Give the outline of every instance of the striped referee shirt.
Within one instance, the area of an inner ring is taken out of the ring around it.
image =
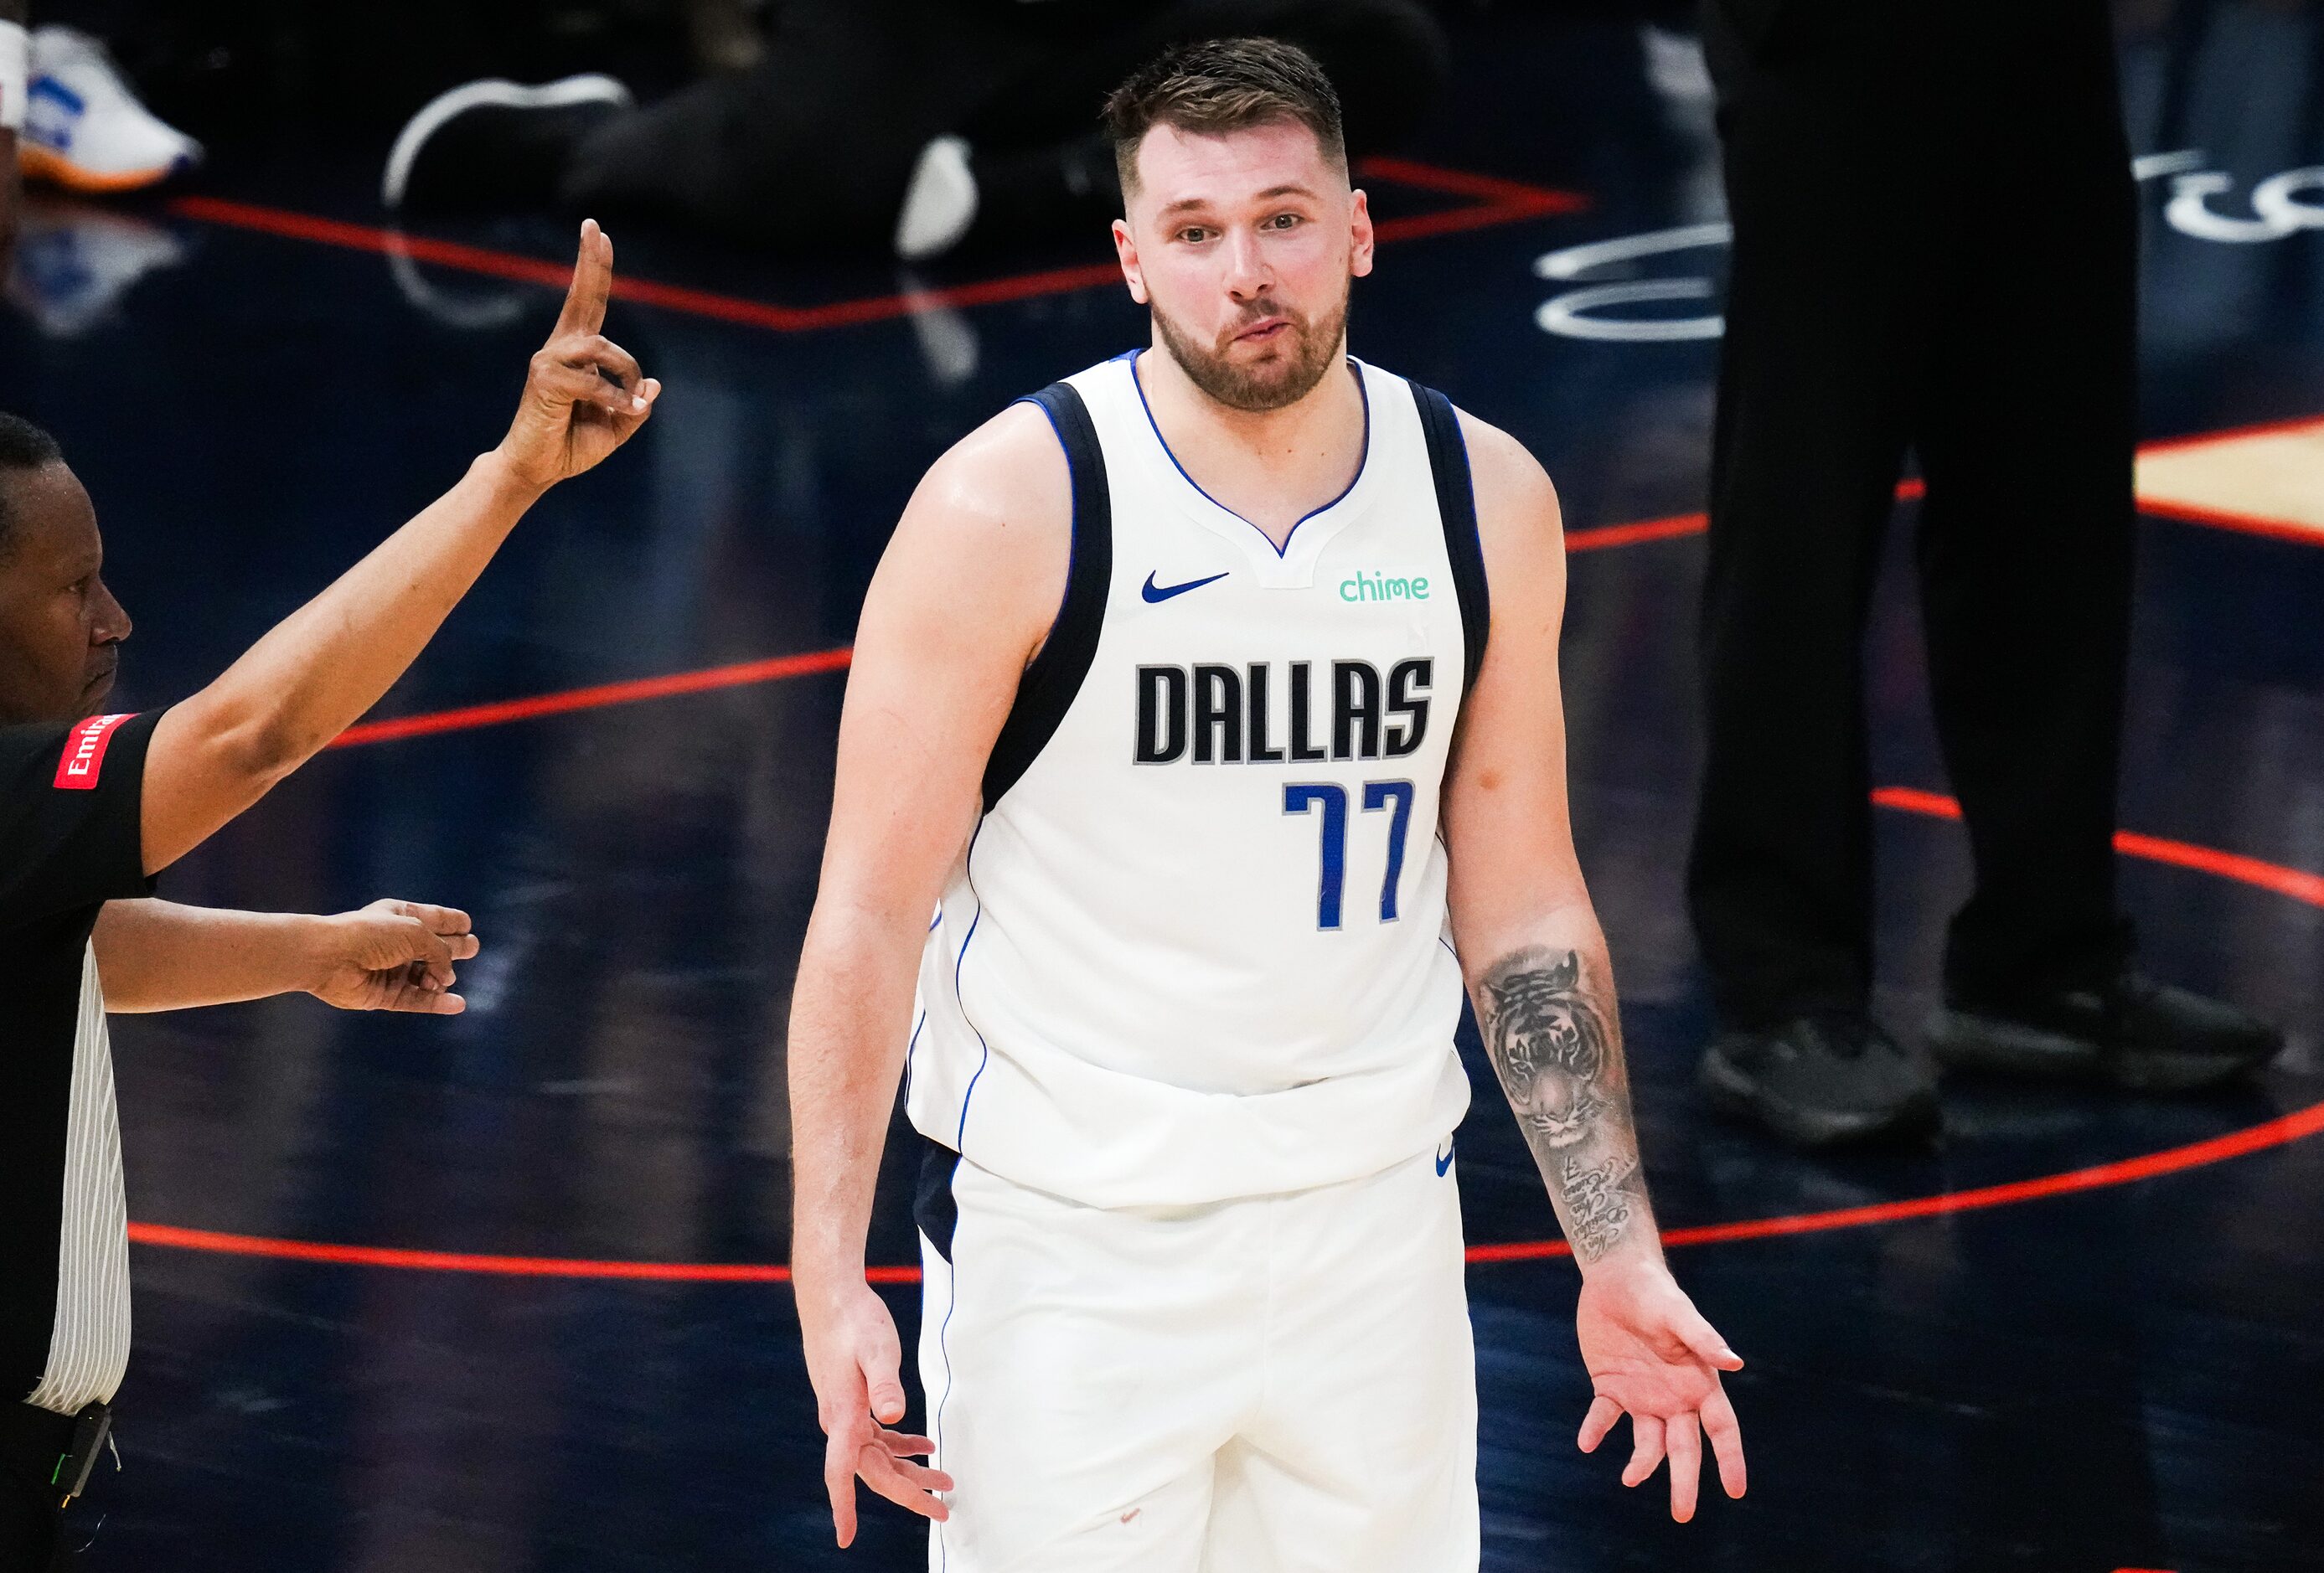
[[[0,974],[0,1393],[66,1415],[114,1395],[127,1365],[130,1321],[124,1200],[118,1122],[104,1000],[91,934],[106,900],[150,896],[140,830],[143,765],[157,714],[98,717],[71,725],[0,727],[0,953],[8,959]]]

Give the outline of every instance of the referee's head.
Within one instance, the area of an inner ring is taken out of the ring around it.
[[[102,544],[90,499],[48,433],[29,422],[0,411],[0,724],[72,722],[97,712],[111,692],[121,643],[130,633],[130,620],[102,581]]]

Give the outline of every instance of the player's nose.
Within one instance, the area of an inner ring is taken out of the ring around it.
[[[1247,231],[1237,230],[1229,232],[1224,248],[1226,267],[1224,281],[1229,292],[1239,299],[1247,299],[1265,292],[1272,282],[1272,275],[1255,235]]]

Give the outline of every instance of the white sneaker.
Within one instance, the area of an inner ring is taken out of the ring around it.
[[[980,193],[969,163],[970,145],[959,136],[945,135],[931,140],[919,153],[899,214],[892,244],[898,257],[908,262],[927,260],[949,252],[968,232],[979,209]]]
[[[155,117],[139,102],[98,41],[70,28],[51,25],[32,32],[25,123],[19,149],[20,163],[25,175],[84,192],[117,192],[150,187],[201,161],[201,145]]]

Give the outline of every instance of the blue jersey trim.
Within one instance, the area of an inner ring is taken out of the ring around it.
[[[1453,580],[1462,623],[1464,649],[1462,701],[1464,705],[1481,668],[1490,630],[1490,600],[1467,444],[1455,408],[1442,393],[1412,382],[1410,386],[1423,428],[1450,571]]]
[[[950,1292],[945,1317],[939,1329],[939,1348],[945,1362],[945,1388],[931,1419],[932,1440],[936,1444],[935,1456],[930,1458],[931,1465],[941,1467],[942,1444],[942,1415],[956,1382],[948,1344],[949,1325],[959,1299],[959,1273],[956,1260],[947,1258]],[[933,1525],[939,1554],[939,1569],[948,1567],[948,1548],[944,1541],[943,1523],[938,1522]]]
[[[918,1040],[925,1027],[928,1013],[923,1008],[908,1044],[908,1050],[903,1073],[904,1095],[906,1101],[909,1102],[914,1059]]]
[[[1339,495],[1297,520],[1279,547],[1260,527],[1220,502],[1191,478],[1161,433],[1145,395],[1137,365],[1138,350],[1115,358],[1129,360],[1133,385],[1158,446],[1185,483],[1207,501],[1255,530],[1280,560],[1286,553],[1301,525],[1340,505],[1354,490],[1365,474],[1371,455],[1373,431],[1370,410],[1368,385],[1360,366],[1351,356],[1346,363],[1355,375],[1364,414],[1364,437],[1357,472]]]
[[[1079,492],[1072,483],[1073,446],[1054,409],[1036,395],[1025,395],[1012,400],[1012,404],[1030,404],[1041,411],[1068,463],[1069,492],[1068,571],[1058,607],[1041,648],[1046,649],[1053,639],[1071,598],[1074,579],[1075,560],[1079,551]]]
[[[964,1153],[964,1129],[973,1091],[990,1061],[989,1044],[967,1016],[961,988],[962,969],[982,917],[981,893],[978,897],[978,908],[955,963],[955,998],[964,1020],[978,1036],[982,1051],[979,1065],[964,1092],[954,1145],[954,1151]],[[972,869],[973,850],[982,830],[981,821],[964,859],[964,872],[973,894],[976,895]]]
[[[1070,545],[1065,593],[1042,646],[1022,672],[1008,713],[987,757],[980,783],[981,803],[989,812],[1034,765],[1063,722],[1087,678],[1102,638],[1112,575],[1111,511],[1102,443],[1083,400],[1070,383],[1052,384],[1024,401],[1040,406],[1066,459],[1071,490]]]

